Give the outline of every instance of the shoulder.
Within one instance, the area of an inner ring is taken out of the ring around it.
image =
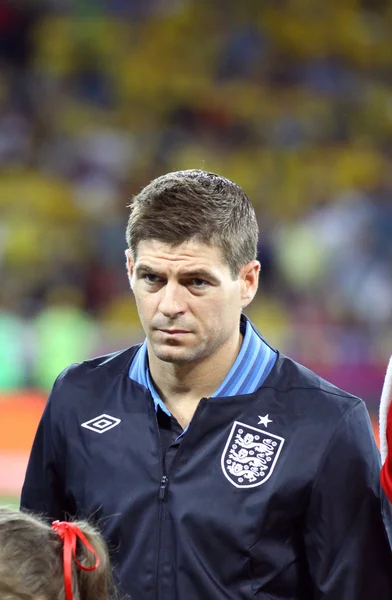
[[[366,406],[361,399],[339,388],[313,371],[273,348],[269,344],[256,328],[251,324],[257,335],[273,350],[278,354],[275,364],[266,379],[260,391],[268,389],[277,398],[284,398],[289,402],[285,404],[293,407],[293,411],[306,410],[310,415],[314,410],[318,414],[322,412],[328,412],[338,417],[358,405]]]
[[[324,455],[328,448],[332,448],[331,444],[342,452],[348,452],[347,448],[357,449],[361,456],[367,453],[377,460],[377,451],[374,441],[370,418],[365,402],[357,396],[339,388],[304,366],[285,356],[279,355],[276,363],[260,392],[266,387],[265,393],[270,396],[272,415],[275,410],[284,424],[282,432],[286,438],[288,430],[290,438],[298,441],[300,447],[312,448],[316,458]]]
[[[129,367],[140,345],[136,345],[126,349],[89,359],[80,363],[71,364],[60,373],[54,384],[52,393],[59,392],[64,388],[78,388],[81,386],[84,388],[98,388],[109,380],[128,373]]]
[[[358,405],[364,405],[363,401],[356,396],[339,388],[330,382],[321,377],[313,371],[286,356],[279,354],[275,365],[264,385],[275,392],[277,396],[283,395],[290,399],[298,409],[301,407],[311,413],[315,411],[318,413],[333,414],[337,419],[348,411]]]

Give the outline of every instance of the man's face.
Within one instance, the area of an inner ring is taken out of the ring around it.
[[[150,350],[162,361],[179,364],[196,363],[212,355],[231,339],[238,339],[239,320],[242,308],[252,300],[256,292],[259,263],[255,260],[241,268],[238,279],[233,280],[228,266],[223,260],[221,252],[218,248],[193,241],[186,242],[176,247],[154,240],[139,242],[136,261],[132,259],[131,252],[127,251],[129,276],[136,302],[140,319],[147,338]]]

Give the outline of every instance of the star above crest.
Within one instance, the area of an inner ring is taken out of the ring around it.
[[[268,427],[268,424],[272,422],[274,422],[273,421],[269,419],[269,415],[267,413],[267,415],[263,417],[259,415],[258,416],[259,420],[258,425],[262,424],[263,425],[266,427]]]

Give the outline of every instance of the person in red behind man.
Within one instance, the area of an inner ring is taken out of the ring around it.
[[[381,484],[388,499],[392,504],[392,405],[392,356],[391,356],[387,370],[380,403],[380,447],[382,463],[381,476]]]

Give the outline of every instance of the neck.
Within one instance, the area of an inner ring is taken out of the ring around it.
[[[209,397],[215,392],[224,379],[234,363],[240,350],[243,337],[239,330],[237,335],[231,338],[212,355],[196,363],[177,364],[160,361],[154,354],[149,345],[148,350],[149,366],[151,375],[158,392],[168,408],[174,415],[181,406],[183,410],[195,409],[201,397]]]

